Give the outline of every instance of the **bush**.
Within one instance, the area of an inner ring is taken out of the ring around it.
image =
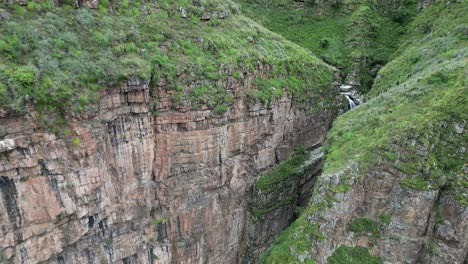
[[[41,6],[37,3],[33,1],[29,1],[27,5],[27,10],[31,12],[37,11],[40,10]]]
[[[430,190],[430,187],[427,181],[421,178],[411,178],[409,179],[404,179],[401,181],[400,182],[400,186],[405,189],[409,189],[421,191],[425,191]]]
[[[380,223],[384,225],[389,225],[391,222],[391,216],[388,214],[381,214],[379,217]]]
[[[79,146],[81,142],[82,141],[78,138],[74,138],[76,139],[73,139],[72,144],[75,146]]]
[[[377,223],[371,219],[365,218],[356,218],[351,221],[348,225],[348,230],[352,232],[359,233],[370,233],[375,237],[380,237],[380,231]]]
[[[229,108],[225,105],[217,105],[213,110],[214,113],[220,115],[222,115],[226,113],[228,109]]]
[[[410,10],[400,8],[400,9],[393,10],[390,12],[390,16],[392,20],[400,24],[404,24],[410,22],[414,15]]]
[[[298,171],[300,167],[303,163],[305,159],[305,148],[301,145],[296,147],[289,159],[284,161],[277,165],[268,173],[260,178],[257,182],[255,188],[265,194],[267,194],[273,191],[275,185],[290,177],[294,176]]]
[[[325,38],[323,39],[321,39],[320,42],[320,47],[324,49],[328,48],[329,46],[329,40]]]

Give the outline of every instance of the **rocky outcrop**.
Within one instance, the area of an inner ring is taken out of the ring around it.
[[[273,169],[284,175],[279,180],[272,179],[272,172],[262,177],[254,188],[250,202],[249,209],[249,217],[247,227],[247,237],[244,243],[246,244],[243,253],[242,263],[255,263],[259,257],[268,247],[272,245],[276,237],[296,219],[301,209],[305,208],[310,200],[314,184],[323,167],[323,153],[320,148],[306,152],[298,161],[299,164],[292,164],[296,169],[290,172],[284,169],[289,165],[284,163]],[[270,184],[261,186],[262,180],[271,182]],[[293,156],[288,162],[297,157]]]
[[[363,182],[356,178],[347,183],[354,187],[349,191],[333,195],[335,203],[325,211],[321,211],[310,217],[310,221],[320,226],[319,232],[326,235],[326,239],[317,242],[315,256],[318,263],[326,263],[329,256],[333,255],[338,246],[343,245],[353,248],[359,246],[367,248],[372,255],[380,256],[387,263],[462,263],[467,252],[468,231],[466,227],[467,212],[465,208],[456,203],[446,194],[437,190],[418,191],[402,188],[396,180],[401,177],[400,173],[388,166],[376,168]],[[351,167],[347,170],[336,174],[327,175],[320,179],[319,189],[315,192],[320,195],[313,197],[311,204],[317,204],[330,194],[330,190],[337,189],[344,175],[353,175],[356,168]]]
[[[325,112],[310,116],[295,108],[293,100],[285,96],[266,107],[260,104],[248,104],[242,95],[242,89],[248,89],[252,80],[248,76],[240,81],[231,77],[222,83],[222,87],[235,97],[234,104],[225,115],[216,115],[211,110],[189,111],[182,109],[176,111],[163,84],[151,92],[147,82],[131,81],[119,88],[109,89],[102,94],[97,115],[68,117],[68,128],[55,134],[37,127],[38,114],[33,111],[27,116],[19,117],[4,116],[0,118],[0,189],[1,257],[5,263],[106,263],[121,261],[125,263],[233,263],[237,261],[247,219],[247,197],[252,186],[262,173],[287,156],[295,144],[310,147],[321,143],[333,115]],[[150,103],[155,98],[158,102],[158,115],[153,115]]]

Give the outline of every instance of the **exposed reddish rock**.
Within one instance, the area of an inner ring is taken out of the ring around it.
[[[263,172],[288,155],[292,147],[299,144],[309,147],[321,143],[332,118],[332,114],[323,112],[311,117],[294,107],[288,96],[277,100],[269,107],[247,104],[240,95],[240,89],[249,88],[249,79],[241,84],[232,78],[222,86],[235,96],[236,102],[224,116],[216,116],[210,110],[192,111],[176,111],[163,88],[158,87],[159,115],[155,118],[151,112],[148,82],[132,81],[122,87],[108,90],[101,98],[97,116],[69,117],[69,132],[67,136],[55,135],[36,127],[34,111],[29,116],[0,118],[0,209],[1,232],[0,245],[4,257],[14,263],[108,263],[121,260],[126,263],[235,263],[238,259],[246,223],[248,191]]]

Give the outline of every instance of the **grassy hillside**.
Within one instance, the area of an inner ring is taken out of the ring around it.
[[[29,104],[42,113],[81,113],[92,110],[103,89],[117,86],[128,80],[135,79],[150,80],[153,87],[163,78],[167,84],[164,88],[176,90],[174,98],[175,105],[185,105],[195,110],[205,103],[218,114],[225,113],[234,100],[222,87],[222,83],[230,79],[243,79],[245,75],[256,74],[258,78],[254,81],[254,89],[245,91],[245,96],[267,104],[287,92],[297,100],[299,106],[310,108],[312,98],[323,101],[322,107],[331,107],[333,70],[306,50],[265,29],[239,14],[237,6],[230,1],[202,1],[196,5],[189,0],[148,2],[128,1],[100,2],[98,10],[74,7],[66,5],[58,7],[49,2],[38,3],[30,1],[25,5],[3,4],[0,8],[0,106],[11,113],[24,114]],[[272,71],[259,75],[259,63],[271,65]]]
[[[413,175],[425,168],[430,168],[430,174],[419,180],[427,182],[425,188],[439,188],[460,176],[466,176],[461,170],[467,161],[466,156],[457,154],[461,143],[466,141],[465,135],[456,133],[456,126],[463,126],[468,117],[466,64],[467,60],[466,13],[468,9],[466,4],[452,3],[446,7],[443,3],[437,3],[432,7],[423,11],[412,25],[408,40],[401,47],[396,58],[381,70],[370,93],[373,98],[360,108],[338,118],[327,140],[328,151],[326,172],[330,173],[340,169],[351,160],[356,161],[365,170],[384,160],[392,162],[399,160],[398,169],[409,175]],[[416,144],[420,145],[429,153],[423,158],[411,144],[411,140],[416,140]],[[466,197],[460,197],[460,202],[467,205]],[[376,155],[382,159],[376,159]]]
[[[375,69],[389,61],[404,35],[408,25],[416,11],[416,1],[410,0],[396,2],[386,1],[324,1],[320,3],[310,0],[303,2],[284,0],[239,0],[243,11],[249,16],[263,24],[267,28],[282,35],[286,38],[310,50],[326,62],[341,69],[343,76],[352,71],[357,73],[356,79],[361,85],[361,91],[365,93],[371,86],[376,73]]]
[[[314,252],[314,243],[326,239],[326,234],[319,234],[317,224],[308,221],[318,212],[324,212],[333,205],[334,197],[337,193],[349,191],[353,186],[346,185],[346,177],[354,176],[363,180],[375,167],[385,164],[404,176],[398,180],[401,188],[419,191],[438,189],[451,196],[454,202],[463,207],[468,206],[468,178],[465,167],[468,160],[463,148],[468,140],[465,133],[460,132],[461,127],[465,126],[468,115],[466,64],[468,52],[467,23],[466,15],[468,10],[467,3],[443,2],[439,1],[422,11],[411,24],[406,42],[401,45],[393,60],[380,71],[370,93],[371,100],[359,107],[341,116],[335,121],[326,141],[326,164],[322,178],[343,170],[352,163],[356,165],[355,175],[343,174],[341,182],[345,183],[343,188],[325,188],[319,178],[318,185],[322,186],[320,197],[329,197],[322,202],[311,204],[304,214],[278,239],[276,244],[263,258],[263,263],[302,263],[297,257],[303,252]],[[342,263],[335,261],[346,259],[352,261],[347,263],[381,263],[362,248],[352,248],[342,246],[327,260],[331,263]],[[313,259],[306,259],[306,263],[313,263]]]

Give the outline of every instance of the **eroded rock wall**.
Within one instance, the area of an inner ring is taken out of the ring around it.
[[[191,111],[180,109],[176,111],[163,84],[152,91],[147,82],[131,81],[121,87],[107,90],[101,97],[97,116],[68,117],[68,129],[54,134],[37,126],[38,113],[32,111],[24,117],[0,116],[0,189],[1,257],[5,263],[130,263],[237,263],[241,241],[245,235],[246,213],[248,192],[261,173],[288,155],[292,147],[299,144],[310,147],[321,143],[332,118],[332,114],[323,112],[310,117],[294,107],[294,103],[286,96],[272,103],[270,107],[246,103],[242,91],[249,88],[251,82],[248,77],[240,81],[230,78],[220,85],[235,96],[235,103],[224,116],[215,115],[209,110]],[[157,99],[159,115],[154,115],[149,103]]]
[[[333,206],[310,217],[310,221],[320,226],[319,232],[326,235],[326,239],[317,242],[315,250],[307,253],[314,253],[318,263],[327,263],[327,258],[341,245],[353,247],[359,246],[369,248],[369,253],[382,257],[384,263],[463,263],[467,252],[468,245],[467,212],[466,208],[455,202],[452,196],[442,190],[434,190],[418,191],[402,188],[397,180],[403,175],[387,164],[387,166],[377,167],[363,180],[353,178],[349,181],[354,187],[347,192],[335,193]],[[347,169],[334,174],[325,175],[317,185],[316,193],[321,194],[313,197],[311,203],[317,203],[326,199],[332,189],[337,191],[342,175],[355,175],[357,167],[351,166]],[[362,231],[351,228],[352,223],[364,219],[360,225],[364,227]]]
[[[267,188],[253,188],[249,208],[249,217],[247,227],[247,232],[248,236],[245,242],[242,263],[257,263],[260,257],[273,243],[280,233],[288,227],[298,216],[301,210],[306,207],[312,195],[313,188],[316,180],[322,171],[324,154],[320,148],[305,152],[304,161],[299,164],[297,170],[291,173],[287,173],[283,179],[274,182]],[[269,177],[267,175],[262,177]]]

